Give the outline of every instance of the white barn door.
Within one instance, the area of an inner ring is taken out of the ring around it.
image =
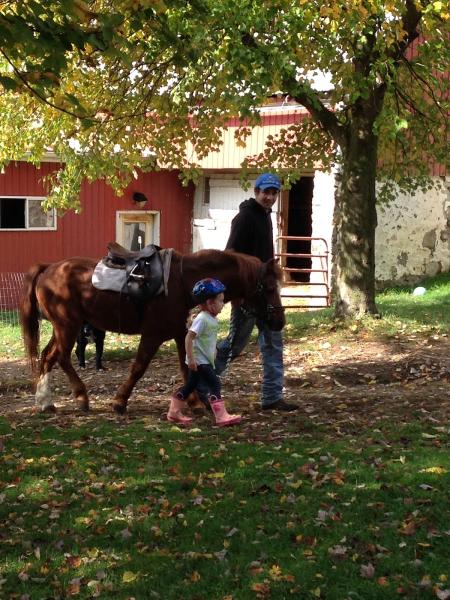
[[[196,190],[194,198],[193,243],[193,251],[208,248],[224,249],[228,238],[232,219],[238,212],[240,203],[253,196],[254,179],[251,181],[251,185],[246,191],[241,188],[239,179],[234,175],[218,175],[207,177],[202,177]],[[273,215],[274,237],[276,236],[276,215],[275,210]]]

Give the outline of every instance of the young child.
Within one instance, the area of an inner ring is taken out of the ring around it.
[[[241,422],[241,415],[230,415],[227,411],[221,396],[221,383],[214,369],[217,334],[219,324],[216,316],[223,310],[225,285],[217,279],[207,278],[199,281],[194,286],[192,294],[200,308],[200,312],[189,327],[185,340],[186,356],[186,362],[189,370],[187,383],[179,389],[172,397],[167,417],[168,420],[182,425],[188,425],[193,419],[184,415],[182,410],[188,397],[197,387],[200,382],[208,388],[210,404],[218,426],[227,426]]]

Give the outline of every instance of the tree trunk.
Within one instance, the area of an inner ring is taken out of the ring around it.
[[[375,231],[377,222],[376,211],[376,194],[375,190],[378,140],[372,132],[372,123],[365,119],[354,118],[349,126],[345,144],[341,144],[342,159],[335,199],[333,258],[334,275],[333,282],[333,295],[335,303],[335,315],[339,317],[352,316],[360,316],[364,314],[377,314],[375,302]]]

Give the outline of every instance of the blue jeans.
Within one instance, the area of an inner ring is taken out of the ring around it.
[[[282,399],[284,378],[283,353],[283,341],[282,332],[272,331],[263,323],[253,317],[247,315],[238,307],[233,306],[231,311],[230,328],[228,337],[218,344],[215,365],[215,371],[219,375],[225,371],[231,361],[241,354],[248,343],[255,325],[258,329],[258,342],[262,358],[263,374],[261,397],[261,406],[266,407]]]
[[[199,389],[203,394],[204,390],[208,396],[211,395],[221,399],[221,383],[211,364],[199,364],[196,371],[189,369],[188,375],[188,379],[185,385],[179,388],[178,392],[185,400],[194,390]]]

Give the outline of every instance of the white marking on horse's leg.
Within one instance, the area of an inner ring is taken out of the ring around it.
[[[35,397],[36,404],[40,405],[41,411],[45,411],[49,408],[54,408],[54,403],[53,403],[51,386],[50,377],[50,372],[40,376],[37,383]]]

